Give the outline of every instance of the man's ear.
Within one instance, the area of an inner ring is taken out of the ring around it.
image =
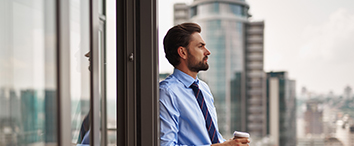
[[[187,49],[184,47],[180,46],[177,50],[177,51],[179,55],[182,59],[187,59]]]

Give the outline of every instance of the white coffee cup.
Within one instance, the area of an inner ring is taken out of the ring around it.
[[[236,137],[243,138],[249,138],[250,136],[250,134],[245,132],[235,131],[233,135],[234,135],[235,139]]]

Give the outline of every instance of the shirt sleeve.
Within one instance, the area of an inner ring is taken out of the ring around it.
[[[164,88],[160,88],[160,103],[159,101],[160,107],[160,142],[161,146],[172,146],[176,145],[178,140],[177,138],[177,134],[179,131],[179,127],[178,122],[180,114],[173,98],[172,93],[168,92],[168,90]]]

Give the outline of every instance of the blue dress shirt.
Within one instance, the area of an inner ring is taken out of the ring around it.
[[[160,101],[159,99],[160,107],[160,138],[161,146],[190,145],[199,145],[199,146],[212,144],[210,139],[208,133],[206,126],[206,122],[204,118],[193,91],[192,88],[189,88],[193,82],[197,82],[201,91],[203,95],[210,114],[217,130],[217,135],[221,143],[225,141],[222,136],[218,131],[217,118],[216,111],[213,102],[214,102],[213,97],[207,84],[199,79],[195,79],[192,77],[177,69],[174,69],[174,73],[160,83]]]
[[[85,135],[81,143],[82,144],[89,145],[90,143],[90,130],[88,130]]]

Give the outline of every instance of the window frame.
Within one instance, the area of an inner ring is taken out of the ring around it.
[[[158,72],[157,22],[157,4],[156,0],[122,0],[116,2],[117,32],[117,145],[137,145],[142,146],[159,145],[159,106],[158,101],[159,97]]]
[[[147,146],[154,145],[159,145],[159,98],[158,71],[157,4],[157,0],[120,0],[116,2],[117,52],[116,56],[117,84],[117,145]],[[70,105],[71,103],[70,98],[70,59],[66,58],[70,55],[70,31],[69,0],[56,0],[56,20],[57,24],[56,29],[57,35],[56,39],[57,43],[57,84],[58,90],[57,94],[58,120],[58,145],[71,145],[71,115],[66,113],[71,113]],[[90,49],[92,57],[90,64],[92,67],[90,78],[90,106],[91,110],[90,117],[91,126],[90,145],[96,146],[100,145],[100,120],[99,116],[100,108],[100,99],[95,97],[100,96],[99,85],[100,79],[99,72],[99,68],[98,32],[100,28],[100,16],[98,10],[98,0],[90,0]]]

